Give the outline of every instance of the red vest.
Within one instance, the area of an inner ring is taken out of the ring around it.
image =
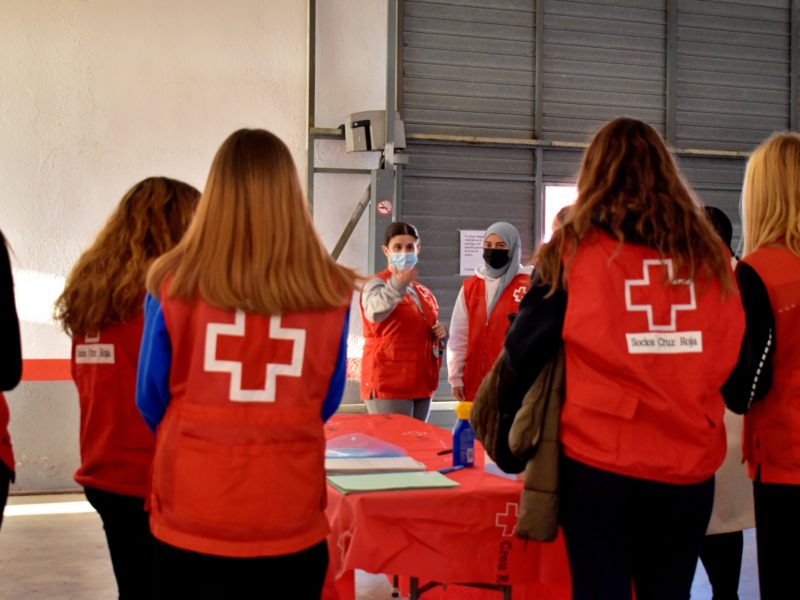
[[[269,317],[217,309],[200,300],[188,301],[162,298],[162,307],[172,351],[169,387],[171,400],[157,434],[152,486],[150,526],[154,536],[166,543],[200,553],[233,557],[273,556],[297,552],[323,540],[327,534],[323,423],[320,412],[337,362],[346,308]]]
[[[775,350],[772,358],[773,376],[771,388],[765,398],[753,403],[744,419],[743,454],[748,463],[749,476],[754,479],[757,471],[760,467],[760,480],[765,483],[800,485],[800,258],[783,248],[760,248],[742,260],[754,268],[766,286],[775,322],[775,331],[773,341]]]
[[[530,284],[530,274],[518,274],[501,293],[487,319],[485,280],[474,274],[465,281],[463,287],[468,319],[468,340],[463,375],[464,391],[467,402],[473,400],[481,382],[502,350],[506,334],[510,324],[509,315],[518,313],[520,302],[527,292]]]
[[[13,474],[15,471],[15,461],[10,436],[8,431],[9,415],[8,407],[4,395],[0,392],[0,461],[4,463]]]
[[[412,285],[420,301],[422,311],[408,293],[403,298],[388,317],[379,323],[372,323],[365,318],[363,306],[361,310],[363,330],[365,341],[361,366],[361,379],[360,384],[361,398],[408,399],[432,397],[438,385],[441,360],[434,352],[437,342],[430,329],[438,320],[438,303],[429,289],[415,281]],[[387,269],[375,276],[387,281],[391,278],[391,272]]]
[[[738,292],[723,297],[718,282],[705,278],[673,285],[664,284],[665,270],[671,271],[673,262],[661,263],[656,252],[643,246],[627,244],[620,249],[616,240],[597,232],[581,242],[567,275],[568,301],[563,333],[566,362],[566,397],[561,416],[560,437],[566,455],[593,467],[628,476],[675,484],[698,483],[712,476],[724,459],[727,445],[723,421],[724,405],[720,390],[736,363],[744,331],[744,316]]]
[[[95,336],[83,336],[73,339],[71,361],[72,375],[78,390],[80,405],[80,439],[81,465],[75,473],[75,480],[81,485],[124,495],[142,497],[146,496],[154,449],[154,436],[137,410],[135,402],[136,377],[144,316],[140,315],[126,323],[112,325]]]

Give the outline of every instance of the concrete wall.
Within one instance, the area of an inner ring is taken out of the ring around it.
[[[202,189],[213,153],[228,134],[240,127],[264,127],[280,135],[289,146],[303,175],[306,161],[307,4],[302,0],[238,0],[229,4],[208,0],[137,1],[111,0],[0,0],[0,140],[0,224],[12,247],[25,359],[69,357],[69,340],[50,320],[52,305],[73,262],[90,243],[124,192],[138,179],[157,174],[183,179]],[[386,8],[376,0],[318,0],[317,126],[337,126],[347,113],[384,105]],[[25,382],[8,395],[11,413],[11,433],[18,459],[18,480],[12,491],[72,488],[72,474],[78,463],[78,424],[77,397],[72,382]],[[328,245],[332,248],[367,178],[325,175],[317,177],[315,218]],[[365,270],[366,230],[361,224],[341,261]],[[338,142],[329,142],[320,152],[332,160],[347,161]]]

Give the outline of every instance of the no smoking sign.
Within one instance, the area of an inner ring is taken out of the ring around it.
[[[391,200],[383,200],[378,202],[376,207],[378,214],[382,216],[386,216],[391,215],[393,207]]]

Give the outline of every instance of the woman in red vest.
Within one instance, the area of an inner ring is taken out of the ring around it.
[[[98,512],[103,522],[120,598],[141,598],[153,595],[153,542],[144,505],[154,450],[154,437],[136,410],[135,401],[136,372],[142,331],[146,273],[155,258],[175,246],[186,230],[197,204],[200,192],[186,183],[162,177],[152,177],[137,183],[126,193],[91,247],[82,254],[68,276],[64,291],[56,303],[56,316],[72,339],[71,366],[80,401],[80,442],[81,462],[74,479],[84,487],[87,499]]]
[[[12,390],[21,380],[22,363],[19,324],[15,304],[13,277],[5,238],[0,231],[0,338],[3,342],[0,367],[0,526],[2,525],[3,513],[6,504],[10,482],[14,481],[15,463],[10,437],[8,431],[9,413],[7,404],[2,392]]]
[[[152,534],[156,537],[156,598],[237,598],[242,597],[319,598],[328,562],[323,422],[335,412],[343,392],[346,370],[346,347],[349,306],[358,275],[334,263],[315,230],[290,151],[280,139],[265,130],[240,130],[228,137],[215,156],[194,221],[179,245],[155,262],[149,274],[137,392],[137,406],[157,436],[150,500]]]
[[[562,447],[559,476],[560,522],[566,540],[574,598],[630,599],[634,587],[637,599],[688,599],[700,549],[712,509],[715,472],[725,457],[724,405],[720,389],[735,366],[744,330],[744,316],[726,249],[682,178],[662,138],[652,127],[634,119],[619,118],[598,130],[586,151],[578,180],[578,198],[565,223],[536,254],[536,278],[505,341],[508,389],[504,395],[511,411],[543,367],[563,346],[566,368],[566,395],[561,414],[559,436]]]
[[[800,222],[800,135],[796,133],[775,134],[752,153],[747,166],[742,197],[744,256],[737,269],[737,276],[747,316],[747,337],[740,362],[747,363],[740,379],[725,390],[729,406],[738,412],[746,412],[744,421],[743,452],[753,482],[760,592],[763,600],[800,596],[800,584],[796,573],[800,560],[800,392]]]
[[[472,401],[483,378],[488,372],[502,349],[506,333],[530,284],[531,266],[520,266],[521,246],[519,231],[512,225],[505,222],[497,222],[490,226],[484,234],[483,253],[484,264],[477,268],[474,275],[465,281],[456,300],[450,324],[450,336],[447,347],[448,380],[457,401]]]
[[[429,289],[417,282],[417,263],[420,246],[419,235],[415,227],[403,222],[394,222],[386,230],[383,251],[387,259],[387,268],[365,283],[361,295],[362,324],[365,341],[361,370],[361,396],[370,414],[400,413],[427,422],[433,396],[438,384],[442,350],[447,334],[446,328],[438,320],[438,303]]]

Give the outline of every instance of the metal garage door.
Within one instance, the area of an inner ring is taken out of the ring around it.
[[[541,139],[584,142],[601,124],[617,116],[626,115],[646,121],[663,133],[665,120],[665,42],[666,18],[663,4],[647,0],[618,0],[611,4],[600,0],[592,2],[576,2],[560,0],[548,0],[545,4],[543,39],[543,106]]]
[[[676,147],[749,151],[773,131],[788,129],[790,120],[790,0],[742,0],[735,3],[680,0],[678,4],[676,114]]]

